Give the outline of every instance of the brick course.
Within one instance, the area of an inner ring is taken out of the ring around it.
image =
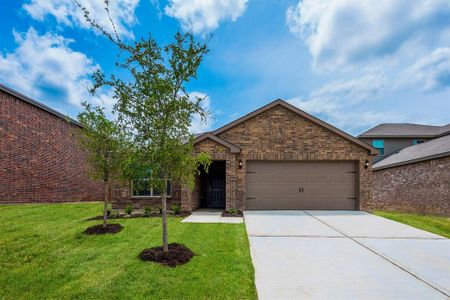
[[[5,92],[0,91],[0,203],[41,202],[96,201],[102,199],[102,186],[88,177],[88,168],[85,160],[86,154],[78,147],[74,132],[81,129],[79,127]]]
[[[450,157],[442,158],[419,162],[411,164],[374,171],[373,176],[373,199],[368,204],[369,209],[377,210],[391,210],[422,213],[450,215]]]

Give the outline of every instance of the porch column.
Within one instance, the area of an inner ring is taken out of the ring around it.
[[[238,207],[237,198],[237,164],[236,155],[230,155],[226,160],[226,205],[225,209],[236,208],[240,208]]]

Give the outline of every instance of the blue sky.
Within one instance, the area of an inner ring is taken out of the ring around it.
[[[111,0],[113,17],[123,38],[128,41],[151,33],[161,43],[169,43],[176,31],[191,31],[200,41],[214,33],[208,44],[210,51],[200,69],[198,79],[188,85],[190,93],[208,96],[207,104],[214,117],[205,124],[194,121],[192,130],[198,132],[216,128],[277,98],[282,98],[310,113],[354,135],[382,122],[409,122],[441,125],[450,123],[450,0],[302,0]],[[80,102],[86,99],[110,108],[114,105],[110,91],[105,90],[96,98],[91,98],[83,88],[90,84],[90,74],[98,67],[108,74],[115,72],[116,51],[108,41],[87,26],[72,0],[3,0],[0,12],[0,81],[62,112],[74,117],[80,109]],[[102,0],[79,0],[83,5],[87,5],[98,22],[108,26]]]

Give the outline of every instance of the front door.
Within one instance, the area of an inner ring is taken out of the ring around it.
[[[225,191],[226,187],[225,174],[225,161],[213,161],[210,166],[208,173],[202,172],[201,180],[202,182],[202,207],[208,208],[223,209],[225,208]]]
[[[207,207],[210,208],[224,208],[225,200],[225,178],[221,177],[212,177],[209,179],[209,183],[207,195]]]

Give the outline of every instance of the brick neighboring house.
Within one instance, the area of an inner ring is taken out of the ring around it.
[[[405,148],[398,152],[380,161],[373,166],[373,200],[370,209],[391,210],[436,214],[450,215],[450,134],[419,144]]]
[[[209,153],[213,161],[208,173],[197,176],[194,190],[190,191],[174,183],[170,202],[181,204],[183,210],[190,211],[198,208],[279,209],[365,209],[372,203],[371,182],[371,157],[379,153],[373,147],[281,100],[277,100],[214,131],[198,135],[195,140],[195,151]],[[119,208],[129,204],[140,207],[159,205],[161,199],[152,191],[134,191],[129,187],[114,189],[114,207]]]
[[[48,202],[90,201],[102,199],[102,189],[99,184],[90,180],[87,174],[86,155],[78,146],[73,131],[80,129],[80,125],[75,121],[40,103],[20,93],[0,84],[0,203]]]

